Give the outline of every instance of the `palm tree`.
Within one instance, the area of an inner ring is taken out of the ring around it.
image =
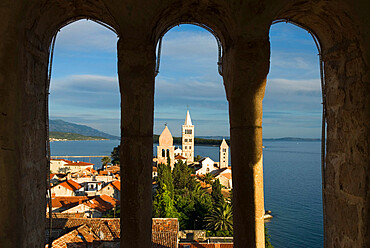
[[[105,168],[107,164],[111,162],[111,159],[108,157],[104,157],[101,159],[102,165],[102,169],[104,169]]]
[[[207,223],[206,225],[207,229],[215,231],[232,231],[233,229],[233,218],[232,209],[230,205],[226,203],[224,203],[219,206],[213,209],[211,213],[206,217],[205,216],[205,220]]]

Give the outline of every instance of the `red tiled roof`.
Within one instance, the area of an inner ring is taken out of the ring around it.
[[[176,160],[181,159],[186,159],[186,158],[180,155],[177,155],[175,158]]]
[[[120,204],[120,202],[114,198],[107,195],[99,195],[101,196],[97,196],[96,198],[100,198],[104,201],[110,203],[114,208],[115,206]]]
[[[221,173],[220,176],[223,176],[227,178],[228,179],[232,179],[232,174],[230,173]]]
[[[60,237],[52,242],[52,247],[55,248],[68,248],[73,247],[73,245],[80,243],[87,244],[91,244],[94,240],[98,240],[99,238],[98,236],[93,233],[87,225],[82,225],[76,229]],[[48,248],[48,245],[44,246]],[[81,247],[85,247],[83,246],[78,246]]]
[[[106,201],[99,197],[95,197],[95,198],[90,200],[83,203],[85,205],[102,213],[103,213],[113,208],[113,205],[110,203]]]
[[[121,191],[121,184],[119,180],[115,180],[117,181],[114,181],[111,183],[113,186],[115,188],[119,191]]]
[[[79,189],[83,187],[82,186],[76,182],[70,179],[71,180],[65,181],[53,187],[62,186],[70,190],[74,191]]]
[[[81,196],[72,196],[66,197],[62,196],[52,197],[52,206],[53,208],[70,207],[77,205],[92,198],[93,197]]]
[[[91,232],[93,234],[97,236],[102,240],[109,241],[120,240],[120,218],[70,218],[68,219],[53,219],[52,224],[54,229],[63,229],[70,230],[76,228],[76,227],[87,226]],[[177,239],[178,230],[179,226],[178,224],[178,220],[174,218],[152,218],[152,248],[178,248]],[[54,247],[54,243],[53,242],[53,248],[67,247],[65,246]]]
[[[178,219],[174,218],[153,218],[152,221],[152,248],[160,248],[165,247],[172,248],[177,248],[177,243],[178,241],[177,236],[179,228],[179,226]]]

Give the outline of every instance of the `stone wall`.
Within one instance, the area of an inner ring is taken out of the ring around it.
[[[368,159],[369,141],[368,131],[369,101],[370,27],[369,2],[365,0],[354,1],[350,0],[327,1],[323,0],[190,0],[186,1],[174,0],[155,1],[141,0],[33,0],[3,0],[0,4],[0,174],[0,193],[3,199],[0,209],[0,247],[39,247],[43,244],[47,163],[46,159],[47,87],[48,52],[52,36],[64,25],[71,21],[86,17],[99,20],[111,26],[120,37],[118,48],[118,69],[122,108],[122,138],[121,151],[123,180],[122,223],[127,227],[122,235],[122,247],[149,247],[151,228],[151,171],[152,151],[155,51],[157,39],[172,25],[180,23],[202,23],[213,29],[223,44],[223,77],[230,108],[230,118],[235,205],[235,247],[263,247],[263,223],[261,215],[263,206],[262,145],[262,103],[269,65],[269,27],[274,19],[287,19],[300,24],[315,33],[321,44],[326,83],[327,105],[327,152],[323,191],[324,201],[325,247],[366,247],[370,238],[369,221],[369,163]]]

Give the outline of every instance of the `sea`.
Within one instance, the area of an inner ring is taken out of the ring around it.
[[[264,141],[263,157],[264,173],[264,191],[265,209],[272,212],[273,218],[269,221],[266,224],[272,245],[276,248],[315,248],[323,247],[323,225],[321,163],[321,147],[319,141],[300,142],[286,141]],[[76,159],[68,158],[68,156],[110,155],[114,147],[119,144],[119,140],[101,140],[97,141],[57,141],[51,142],[51,156],[63,156],[67,159],[72,160],[76,160],[94,163],[96,169],[101,167],[101,158],[80,158]],[[219,146],[195,146],[195,155],[207,156],[215,161],[219,161]],[[153,155],[156,156],[156,143],[153,146]]]

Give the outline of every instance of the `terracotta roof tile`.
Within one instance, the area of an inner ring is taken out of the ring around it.
[[[116,241],[120,239],[120,218],[70,218],[68,219],[53,219],[52,223],[53,225],[53,229],[65,229],[70,231],[78,227],[85,231],[80,231],[83,237],[87,237],[86,240],[90,242],[90,240],[94,241],[98,240],[111,241]],[[152,218],[152,248],[178,248],[177,237],[179,227],[178,220],[174,218]],[[70,240],[77,236],[77,232],[70,232],[68,238],[62,240]],[[57,244],[61,246],[55,246],[53,241],[53,248],[66,248],[67,246],[63,246],[62,242]],[[81,242],[76,242],[76,244],[84,244]],[[68,248],[71,247],[68,243]]]
[[[181,159],[186,159],[186,158],[180,155],[177,155],[175,158],[176,160]]]
[[[52,242],[52,247],[55,248],[67,248],[74,247],[73,245],[80,243],[85,245],[90,244],[95,240],[97,240],[100,238],[96,235],[95,235],[87,225],[82,225],[76,229],[60,237]],[[83,246],[76,246],[79,247],[85,247]],[[48,245],[44,246],[48,248]]]
[[[121,184],[119,180],[117,180],[111,183],[113,186],[114,187],[119,191],[121,191]]]
[[[92,197],[82,196],[73,196],[67,197],[61,196],[57,196],[52,198],[52,208],[58,208],[65,207],[63,208],[75,206],[81,203],[90,199],[92,199]]]
[[[99,195],[101,196],[96,196],[98,197],[105,201],[106,202],[110,203],[114,208],[116,205],[120,205],[120,201],[119,201],[114,198],[107,195]]]
[[[79,189],[83,187],[82,186],[76,182],[70,179],[71,180],[65,181],[53,187],[62,186],[70,190],[74,191]]]
[[[113,208],[113,205],[108,202],[104,201],[102,198],[98,197],[95,198],[90,200],[83,203],[85,205],[91,208],[103,213]]]

